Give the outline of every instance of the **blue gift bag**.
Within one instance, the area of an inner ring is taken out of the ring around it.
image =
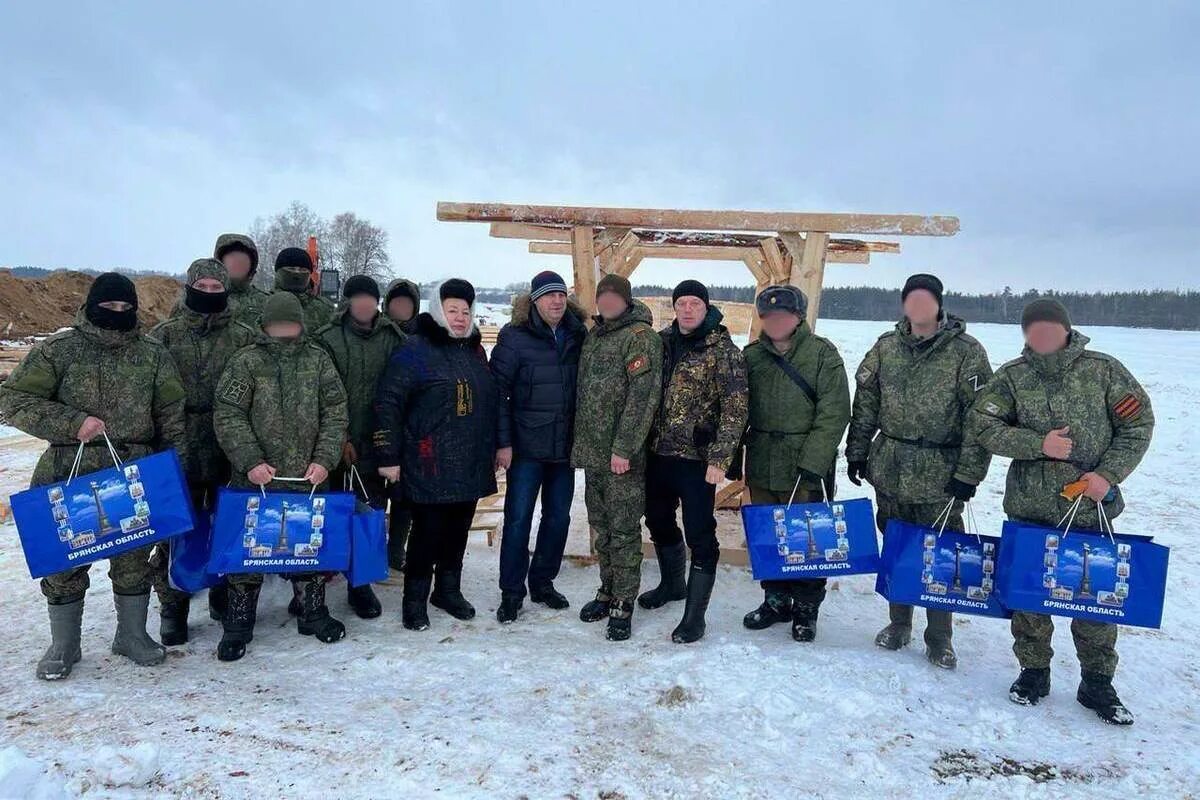
[[[221,488],[218,493],[208,571],[215,574],[247,573],[343,572],[349,567],[351,520],[356,502],[352,494],[341,492],[315,494]]]
[[[794,580],[876,572],[879,565],[879,550],[875,531],[873,508],[870,499],[860,498],[829,503],[765,505],[743,505],[741,511],[753,577],[757,580]]]
[[[190,593],[195,593],[216,585],[220,580],[220,576],[208,572],[208,566],[211,550],[212,511],[201,511],[196,514],[196,524],[193,530],[178,537],[171,541],[168,576],[168,582],[175,589]]]
[[[36,578],[68,570],[177,536],[193,528],[193,514],[187,486],[174,449],[122,462],[109,442],[114,467],[83,475],[75,475],[83,447],[78,452],[69,480],[35,487],[10,496],[10,502],[30,575]]]
[[[891,602],[954,612],[1005,618],[1012,615],[1000,602],[996,580],[1000,537],[979,535],[914,524],[893,519],[886,527],[875,591]]]
[[[360,503],[351,521],[351,541],[350,568],[345,575],[352,588],[386,580],[389,576],[389,570],[387,554],[387,524],[385,512]]]
[[[1064,530],[1007,520],[1004,524],[1000,547],[998,588],[1002,601],[1009,609],[1157,629],[1161,623],[1170,548],[1155,543],[1147,536]]]

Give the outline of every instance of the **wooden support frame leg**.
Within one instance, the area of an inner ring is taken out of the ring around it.
[[[594,229],[586,226],[577,226],[572,228],[571,233],[572,256],[574,277],[574,286],[576,299],[589,315],[595,312],[596,285],[598,280],[594,243]]]
[[[815,330],[818,317],[829,238],[829,234],[821,232],[810,232],[802,238],[798,232],[781,232],[780,237],[792,255],[793,261],[791,271],[790,282],[802,290],[808,301],[807,321],[811,330]]]

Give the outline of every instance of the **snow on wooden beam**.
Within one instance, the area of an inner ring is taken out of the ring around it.
[[[707,231],[807,231],[835,233],[947,236],[956,234],[960,224],[956,217],[944,216],[706,210],[648,209],[439,202],[437,206],[437,219],[444,221],[499,222],[596,227],[613,226],[636,228],[683,229]]]
[[[649,244],[642,244],[635,249],[644,259],[656,259],[739,261],[744,259],[746,254],[755,255],[761,253],[757,247],[713,246],[686,246]],[[544,241],[533,241],[529,243],[528,250],[531,254],[554,255],[573,255],[573,249],[571,243]],[[868,264],[870,259],[870,251],[836,251],[828,253],[827,258],[828,263],[851,264]]]

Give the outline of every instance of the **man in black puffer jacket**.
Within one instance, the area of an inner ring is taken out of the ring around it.
[[[500,401],[496,462],[508,470],[500,560],[499,586],[503,595],[496,616],[501,623],[515,622],[524,597],[527,578],[531,600],[561,611],[570,605],[552,584],[559,571],[568,532],[575,474],[569,460],[573,438],[579,356],[585,332],[586,312],[567,297],[567,285],[559,274],[546,270],[533,277],[530,293],[515,298],[511,322],[503,326],[491,356],[491,367],[498,386]],[[530,563],[529,544],[533,513],[540,491],[542,508],[534,555]]]

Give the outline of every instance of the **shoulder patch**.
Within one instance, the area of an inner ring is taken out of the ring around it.
[[[1135,419],[1142,413],[1144,407],[1142,401],[1132,392],[1123,396],[1113,407],[1114,414],[1120,419],[1127,421]]]
[[[626,367],[627,373],[631,376],[638,375],[645,371],[648,367],[649,361],[645,355],[638,354],[626,363]]]
[[[239,379],[232,379],[222,388],[221,399],[236,405],[240,405],[245,399],[250,390],[250,385],[246,381]]]
[[[984,404],[984,411],[989,414],[995,416],[1000,414],[1001,410],[997,404],[989,401]]]
[[[971,385],[974,392],[978,392],[983,389],[986,383],[979,374],[973,374],[966,379]]]

